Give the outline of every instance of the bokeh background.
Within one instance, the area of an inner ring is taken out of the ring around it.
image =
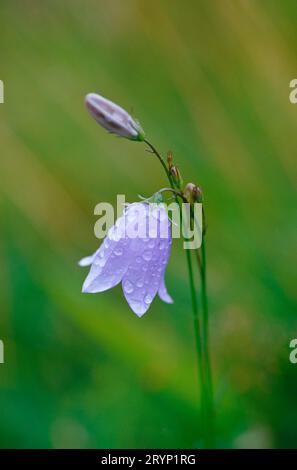
[[[176,302],[170,307],[156,299],[147,315],[138,320],[124,301],[120,286],[99,295],[82,295],[80,291],[86,271],[77,267],[78,259],[93,252],[99,243],[93,235],[95,205],[101,201],[116,202],[116,193],[124,193],[129,201],[137,200],[137,194],[149,195],[167,184],[156,159],[146,152],[143,145],[110,136],[91,120],[83,105],[84,94],[94,90],[122,105],[140,120],[148,136],[163,153],[171,149],[186,181],[198,182],[206,194],[208,275],[211,327],[211,350],[214,373],[219,447],[297,447],[297,366],[289,362],[289,341],[297,335],[296,306],[296,163],[297,107],[289,102],[289,81],[297,77],[297,3],[293,0],[232,1],[124,0],[61,0],[32,1],[2,0],[0,4],[0,77],[5,83],[5,103],[0,106],[0,211],[1,215],[0,276],[0,337],[5,343],[5,364],[0,364],[0,447],[100,447],[194,447],[200,444],[201,431],[197,407],[197,383],[191,311],[185,259],[180,244],[175,242],[167,272],[167,284]]]

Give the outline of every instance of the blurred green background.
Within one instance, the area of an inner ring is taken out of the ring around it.
[[[95,205],[101,201],[116,202],[116,193],[124,193],[130,202],[140,194],[149,195],[167,184],[158,163],[141,144],[111,137],[89,118],[82,99],[87,92],[96,91],[122,105],[139,119],[148,136],[163,153],[171,149],[186,181],[198,182],[206,194],[208,269],[212,361],[214,370],[219,447],[297,447],[297,366],[289,362],[289,341],[297,335],[296,306],[296,162],[297,106],[289,103],[289,81],[297,77],[297,4],[294,0],[230,1],[127,0],[97,1],[69,0],[33,1],[2,0],[0,4],[0,77],[5,83],[5,103],[0,106],[0,195],[1,230],[0,337],[5,343],[5,364],[0,364],[0,447],[150,447],[199,447],[201,432],[197,406],[197,384],[191,310],[186,266],[181,244],[175,241],[167,271],[167,285],[176,302],[170,307],[156,299],[146,316],[139,320],[124,301],[120,286],[99,295],[81,295],[81,285],[88,271],[77,267],[78,259],[93,252],[100,242],[93,235]]]

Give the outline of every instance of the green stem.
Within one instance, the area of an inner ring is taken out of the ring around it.
[[[207,409],[206,412],[208,418],[207,427],[207,446],[211,448],[215,447],[215,419],[214,410],[213,391],[211,365],[209,351],[209,339],[208,316],[208,301],[207,294],[206,271],[206,256],[205,237],[203,232],[202,238],[201,251],[201,257],[197,256],[198,265],[200,274],[201,286],[202,323],[202,352],[205,371],[206,404],[205,405]],[[204,218],[204,212],[203,214],[203,220]]]
[[[192,222],[195,224],[198,231],[202,228],[201,237],[201,248],[196,250],[195,249],[198,269],[200,275],[201,289],[201,302],[202,310],[201,323],[202,335],[201,333],[202,341],[202,356],[203,368],[205,375],[205,380],[204,384],[205,388],[205,405],[206,409],[205,413],[207,418],[206,429],[206,439],[207,447],[211,448],[215,447],[215,416],[213,394],[212,376],[209,349],[208,306],[206,275],[206,257],[205,234],[206,228],[204,207],[202,205],[202,227],[199,227],[199,223],[195,216],[195,212],[192,210]]]
[[[201,328],[198,312],[198,304],[195,286],[191,254],[190,250],[186,248],[186,256],[188,269],[190,290],[191,296],[193,316],[194,331],[195,337],[196,352],[198,361],[198,377],[200,389],[201,415],[201,419],[203,423],[203,428],[205,431],[207,424],[206,408],[205,410],[206,403],[205,374],[203,368],[203,362],[201,334],[202,333]],[[205,435],[205,444],[207,439]]]
[[[165,171],[171,187],[172,188],[174,189],[174,187],[171,176],[164,160],[160,154],[157,150],[148,140],[144,139],[144,141],[150,148],[153,154],[154,153],[156,155],[160,162],[164,170]]]
[[[198,304],[195,286],[191,254],[189,249],[186,249],[186,254],[189,278],[192,306],[193,314],[196,351],[198,362],[198,376],[200,384],[201,396],[201,412],[204,434],[204,441],[205,447],[214,448],[214,440],[213,435],[214,427],[212,390],[211,371],[208,350],[208,310],[206,288],[206,266],[204,236],[202,242],[203,250],[202,248],[201,260],[197,250],[197,258],[201,280],[201,287],[203,315],[202,322],[200,322],[198,308]],[[149,146],[151,150],[158,158],[165,172],[170,184],[171,188],[175,189],[171,176],[164,160],[160,154],[152,144],[147,140],[143,141]],[[179,194],[175,194],[176,200]]]

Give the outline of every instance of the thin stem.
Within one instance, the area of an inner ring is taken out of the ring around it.
[[[201,292],[203,313],[202,322],[200,322],[198,310],[198,302],[195,287],[192,260],[190,250],[186,248],[186,254],[189,278],[193,315],[196,351],[198,362],[198,377],[200,382],[201,398],[201,412],[203,423],[205,447],[214,447],[213,434],[214,427],[213,424],[213,405],[212,392],[211,371],[208,350],[208,310],[206,288],[206,263],[205,254],[204,235],[202,241],[203,250],[201,254],[201,259],[197,250],[197,259],[201,280]],[[155,154],[160,162],[165,172],[171,187],[174,190],[176,201],[181,194],[177,194],[169,171],[164,160],[158,151],[146,138],[144,141],[150,148],[153,154]]]
[[[215,447],[215,435],[213,394],[212,381],[211,367],[209,351],[208,315],[208,306],[206,282],[206,261],[205,238],[205,213],[203,205],[202,208],[202,228],[197,220],[194,209],[191,210],[191,222],[200,234],[201,238],[201,249],[196,249],[195,251],[201,285],[201,304],[202,308],[201,325],[201,338],[202,360],[202,365],[204,376],[204,380],[203,384],[204,388],[204,401],[206,421],[205,422],[205,439],[206,447],[212,448]]]
[[[208,416],[207,430],[208,440],[208,447],[215,447],[214,437],[215,433],[215,420],[213,396],[212,376],[211,371],[211,365],[209,351],[209,339],[208,316],[208,302],[207,293],[206,270],[206,254],[205,237],[203,232],[201,248],[201,257],[198,251],[197,258],[198,266],[200,274],[201,286],[202,321],[202,336],[203,340],[202,345],[202,349],[203,361],[205,365],[205,379],[207,416]],[[203,211],[203,224],[205,217]]]
[[[174,188],[173,182],[172,181],[171,176],[167,168],[166,164],[164,160],[160,154],[154,146],[146,139],[144,139],[144,141],[150,148],[152,152],[156,155],[160,162],[164,170],[165,171],[171,187]]]
[[[197,356],[199,359],[199,368],[200,386],[204,385],[203,384],[203,377],[201,365],[202,357],[202,351],[200,337],[201,328],[200,325],[198,313],[198,304],[194,280],[193,269],[191,255],[190,251],[186,249],[186,254],[189,276],[189,280],[191,297],[193,313],[195,335],[196,339],[196,348]]]

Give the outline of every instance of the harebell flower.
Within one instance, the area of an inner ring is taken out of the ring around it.
[[[127,205],[123,214],[110,229],[104,241],[94,254],[80,261],[80,266],[90,266],[90,270],[84,282],[82,292],[87,293],[95,293],[104,291],[122,283],[123,293],[131,309],[140,317],[148,310],[157,294],[164,302],[173,303],[172,299],[166,289],[164,277],[171,246],[171,224],[164,206],[160,204],[151,211],[147,200]],[[201,247],[193,249],[185,249],[187,259],[193,316],[199,379],[201,392],[200,394],[201,430],[205,448],[215,446],[214,415],[211,367],[208,343],[208,306],[206,284],[205,216],[203,196],[201,188],[191,182],[184,185],[180,170],[173,160],[173,152],[168,152],[166,161],[156,148],[146,137],[138,121],[122,108],[111,101],[95,93],[89,93],[85,100],[87,108],[93,118],[106,130],[121,137],[145,143],[149,152],[157,157],[163,168],[171,188],[160,188],[158,195],[168,190],[179,204],[185,202],[191,205],[190,223],[194,228],[197,224],[194,208],[195,203],[203,203],[203,226]],[[197,290],[195,278],[198,272],[200,282]],[[193,267],[193,257],[197,265],[197,272]],[[152,230],[150,222],[154,222]]]

